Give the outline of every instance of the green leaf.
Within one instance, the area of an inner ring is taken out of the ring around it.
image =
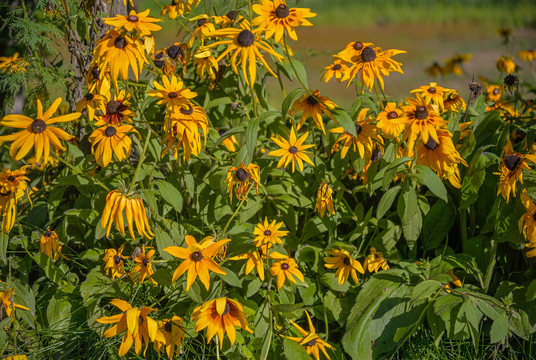
[[[254,278],[248,285],[247,288],[246,297],[249,298],[256,294],[258,292],[262,285],[262,281],[258,278]]]
[[[294,90],[287,95],[284,100],[283,100],[281,113],[283,117],[283,119],[286,119],[286,116],[292,104],[295,100],[297,98],[302,95],[302,94],[306,91],[300,88],[299,88]]]
[[[411,160],[408,156],[400,158],[394,160],[385,170],[382,181],[382,187],[387,190],[387,187],[392,181],[394,177],[398,172],[400,167],[405,165],[406,162],[411,161]]]
[[[204,108],[208,110],[209,108],[216,107],[220,105],[224,105],[229,104],[233,102],[233,99],[230,97],[221,97],[210,101]]]
[[[291,313],[302,308],[305,305],[302,303],[298,303],[296,304],[277,304],[272,306],[272,310],[279,313]]]
[[[528,302],[532,301],[536,299],[536,279],[530,283],[526,290],[526,296],[525,301]]]
[[[1,259],[5,262],[7,261],[6,252],[7,254],[7,249],[9,242],[9,235],[7,234],[0,234],[0,259]]]
[[[71,292],[74,290],[74,286],[68,283],[65,279],[67,278],[67,274],[66,270],[50,259],[46,254],[42,253],[34,254],[34,259],[39,266],[43,269],[47,278],[62,288],[64,292]]]
[[[235,273],[231,270],[225,267],[221,267],[226,273],[226,275],[221,274],[217,274],[217,276],[218,276],[222,279],[228,284],[234,287],[241,288],[242,286],[242,282]]]
[[[245,161],[246,167],[252,160],[256,145],[258,129],[259,125],[259,118],[253,118],[249,123],[246,130],[246,146],[248,150]]]
[[[424,219],[423,226],[423,242],[424,250],[430,250],[438,247],[449,232],[455,222],[455,210],[452,204],[448,204],[442,200],[438,200],[431,208]]]
[[[309,360],[311,359],[309,355],[307,353],[304,346],[299,345],[298,343],[287,338],[284,338],[283,341],[284,352],[286,359],[299,360]]]
[[[402,229],[404,237],[411,251],[420,234],[422,226],[422,215],[418,205],[418,199],[414,188],[410,187],[403,191],[399,198],[398,197],[397,210],[398,214],[402,222]]]
[[[357,137],[356,124],[350,117],[348,113],[343,109],[338,107],[336,108],[331,110],[331,113],[333,117],[346,131],[352,135],[352,136]]]
[[[319,277],[320,283],[337,292],[347,292],[350,287],[349,281],[346,282],[342,284],[339,284],[338,279],[335,275],[335,273],[324,273]]]
[[[155,183],[158,187],[161,196],[163,200],[172,205],[176,212],[181,212],[183,205],[183,198],[181,193],[171,184],[164,180],[160,179]]]
[[[496,343],[501,341],[502,342],[508,334],[509,325],[508,322],[508,316],[506,313],[502,313],[498,318],[493,321],[490,331],[490,343]]]
[[[71,311],[72,305],[67,298],[60,293],[57,293],[49,300],[47,308],[47,318],[50,330],[65,330],[68,328],[71,321]]]
[[[391,207],[396,197],[401,189],[401,185],[396,185],[384,193],[379,202],[376,214],[376,217],[379,219],[383,217]]]
[[[429,167],[420,165],[415,165],[419,173],[418,175],[419,183],[428,187],[429,190],[435,195],[444,201],[448,202],[447,192],[445,187],[443,183],[436,173],[431,169]]]
[[[414,302],[424,299],[429,299],[431,295],[435,293],[441,286],[441,283],[435,280],[425,280],[416,285],[413,289],[411,297],[411,301]]]

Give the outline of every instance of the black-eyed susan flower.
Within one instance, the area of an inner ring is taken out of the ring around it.
[[[333,350],[335,349],[334,347],[320,338],[317,334],[311,319],[307,311],[305,311],[309,328],[309,331],[304,330],[304,329],[293,321],[289,320],[294,327],[298,330],[302,337],[294,337],[284,336],[287,338],[305,347],[307,354],[312,355],[316,360],[320,360],[320,351],[325,355],[327,359],[331,359],[330,358],[326,350],[326,347]]]
[[[268,39],[274,35],[275,42],[280,42],[286,31],[292,40],[298,41],[294,28],[298,26],[313,26],[307,19],[317,15],[307,8],[289,8],[284,0],[262,0],[260,4],[254,4],[252,7],[253,11],[260,16],[253,18],[252,25],[266,30],[264,39]]]
[[[90,66],[89,70],[85,77],[85,82],[89,91],[95,94],[100,94],[106,98],[110,98],[110,94],[111,82],[110,76],[109,65],[102,69],[99,69],[99,64],[95,61],[93,61]]]
[[[122,90],[114,97],[110,101],[106,100],[105,111],[102,116],[97,116],[96,126],[111,125],[121,125],[125,122],[133,123],[131,117],[135,116],[135,114],[130,108],[130,104],[129,100],[131,95]]]
[[[197,93],[192,91],[184,86],[182,81],[181,81],[174,75],[169,78],[165,74],[162,78],[162,85],[156,81],[152,82],[157,89],[148,91],[148,95],[160,99],[156,104],[165,104],[169,112],[180,109],[182,107],[187,108],[191,104],[190,100],[196,97]]]
[[[292,160],[292,171],[294,173],[296,162],[301,172],[303,169],[303,160],[313,166],[314,164],[308,155],[310,153],[304,150],[316,146],[312,144],[308,145],[303,144],[310,132],[305,132],[298,140],[294,128],[292,128],[290,134],[289,140],[288,141],[278,136],[278,138],[272,137],[271,140],[278,145],[280,149],[272,151],[267,155],[270,156],[280,157],[277,167],[279,168],[286,167]]]
[[[154,347],[159,353],[162,347],[163,347],[168,355],[169,359],[173,359],[175,353],[179,354],[182,353],[182,348],[184,343],[185,333],[183,322],[182,318],[178,316],[174,316],[171,318],[158,321],[158,328],[165,338],[165,342],[158,341],[158,339],[155,339]]]
[[[85,109],[87,112],[88,117],[90,121],[93,121],[95,114],[95,110],[99,110],[105,113],[106,109],[105,105],[107,102],[105,96],[98,94],[94,94],[90,92],[77,102],[76,107],[76,111],[81,113]]]
[[[227,149],[227,150],[231,152],[235,152],[236,150],[236,146],[240,145],[239,144],[235,136],[233,135],[232,135],[225,138],[222,143]],[[226,130],[222,129],[216,129],[221,137],[222,136],[226,133]]]
[[[247,260],[246,265],[245,271],[245,275],[248,275],[255,268],[260,279],[260,280],[264,281],[265,276],[264,275],[264,263],[263,259],[267,256],[258,250],[253,251],[229,258],[229,260],[237,261],[238,260]]]
[[[272,276],[276,277],[277,287],[279,291],[284,285],[286,279],[287,279],[294,283],[297,283],[296,279],[300,280],[301,282],[305,282],[303,275],[300,271],[298,265],[294,259],[284,255],[276,256],[272,252],[271,258],[278,260],[280,260],[273,263],[269,270]]]
[[[371,254],[366,257],[363,266],[366,269],[370,272],[375,272],[375,273],[381,268],[382,270],[386,270],[390,268],[382,253],[381,252],[377,252],[375,248],[371,247],[370,250]]]
[[[10,148],[10,156],[17,161],[25,157],[33,147],[35,153],[36,162],[41,160],[41,157],[46,164],[50,155],[50,149],[64,151],[65,149],[59,140],[69,140],[74,137],[57,127],[51,125],[64,122],[69,122],[78,119],[82,114],[77,112],[56,117],[52,117],[62,102],[62,97],[55,100],[47,111],[43,112],[43,107],[41,101],[37,98],[37,115],[35,119],[29,117],[24,115],[16,114],[4,116],[0,122],[0,126],[23,129],[25,129],[11,135],[0,136],[0,142],[5,141],[13,141]]]
[[[161,26],[154,24],[156,22],[161,22],[162,20],[148,16],[150,12],[150,8],[142,12],[138,13],[133,10],[131,10],[128,16],[124,15],[117,15],[112,18],[103,18],[104,23],[115,27],[115,30],[119,30],[122,28],[129,32],[134,31],[138,32],[140,36],[150,36],[153,32],[161,30]]]
[[[512,57],[508,56],[507,57],[503,56],[502,56],[496,61],[496,66],[499,71],[504,72],[508,74],[512,74],[516,71],[515,70],[516,67]]]
[[[496,103],[500,100],[502,93],[501,87],[497,85],[488,85],[486,89],[486,95],[487,101]]]
[[[243,160],[238,167],[231,167],[227,172],[227,176],[226,180],[227,184],[227,189],[231,203],[233,198],[233,193],[235,193],[236,197],[239,201],[247,198],[249,192],[250,182],[254,187],[256,194],[259,195],[258,190],[260,183],[260,166],[251,163],[246,167]]]
[[[232,27],[236,24],[240,23],[244,18],[239,14],[239,10],[229,10],[225,15],[219,16],[214,16],[213,19],[215,24],[220,26],[222,28],[228,27]]]
[[[328,217],[335,213],[333,202],[332,193],[333,195],[333,190],[327,183],[323,182],[322,183],[317,190],[317,194],[315,207],[315,211],[319,211],[321,219],[327,210]]]
[[[196,67],[196,71],[202,82],[207,77],[213,81],[216,80],[217,73],[219,69],[219,66],[210,49],[205,50],[196,52],[193,56],[194,58],[194,66]]]
[[[531,198],[524,189],[520,196],[521,201],[524,206],[526,210],[525,214],[520,218],[518,224],[519,230],[524,236],[527,242],[536,242],[536,206]]]
[[[205,142],[209,126],[205,111],[202,107],[189,104],[187,106],[176,109],[170,114],[169,125],[165,124],[164,127],[166,134],[162,142],[167,144],[162,152],[162,158],[170,149],[175,159],[179,158],[178,150],[182,146],[184,150],[183,157],[185,161],[189,160],[192,154],[196,157],[200,152],[202,147],[201,136],[199,130],[202,130]]]
[[[0,214],[2,221],[2,226],[1,231],[2,235],[10,232],[13,227],[16,220],[16,215],[17,213],[16,208],[17,198],[17,194],[10,191],[6,191],[8,192],[0,193]]]
[[[466,109],[466,104],[462,97],[459,95],[457,91],[452,89],[449,89],[445,91],[443,99],[444,109],[446,111],[455,112],[459,112]]]
[[[106,167],[112,160],[112,154],[116,154],[117,161],[121,161],[127,158],[130,154],[132,145],[132,141],[127,134],[129,132],[134,132],[139,134],[133,126],[127,124],[121,126],[113,125],[109,125],[98,128],[90,135],[89,140],[92,145],[92,151],[95,155],[96,162],[102,167]]]
[[[319,90],[311,91],[311,94],[306,94],[295,101],[289,111],[289,115],[293,116],[302,111],[299,123],[296,126],[298,131],[303,126],[307,118],[311,115],[317,128],[321,129],[325,135],[325,130],[322,117],[323,113],[332,118],[331,112],[330,110],[338,106],[327,97],[319,95]]]
[[[448,122],[442,119],[438,114],[432,105],[427,103],[419,94],[415,94],[416,98],[406,98],[408,105],[401,106],[404,113],[403,119],[396,121],[406,125],[403,138],[408,141],[409,156],[413,156],[413,147],[419,135],[423,143],[427,143],[430,136],[437,144],[438,142],[437,129],[446,125]]]
[[[427,143],[421,141],[417,144],[416,151],[417,157],[416,162],[418,164],[427,166],[437,173],[440,178],[449,180],[452,185],[457,188],[461,188],[460,177],[458,166],[460,164],[467,166],[467,164],[457,151],[452,141],[452,135],[449,131],[442,129],[437,129],[438,143],[430,136]]]
[[[197,7],[201,0],[171,0],[171,4],[163,6],[161,13],[161,17],[167,14],[169,19],[172,20],[176,18],[181,15],[186,14],[191,12],[192,7]]]
[[[445,60],[445,66],[443,67],[444,73],[443,75],[451,74],[451,73],[459,76],[463,74],[463,64],[467,62],[472,58],[472,54],[461,54],[455,53],[453,56]]]
[[[276,223],[276,220],[274,220],[269,223],[267,217],[265,217],[264,222],[258,223],[255,228],[253,232],[255,236],[254,241],[256,247],[261,247],[269,244],[270,246],[282,243],[281,237],[288,235],[288,231],[280,230],[280,229],[284,222]]]
[[[425,72],[431,76],[437,77],[437,76],[446,74],[445,73],[445,71],[443,67],[436,61],[431,64],[430,66],[425,69]]]
[[[371,91],[374,84],[376,78],[382,90],[384,86],[383,76],[389,76],[389,72],[394,72],[403,73],[400,63],[390,58],[395,55],[405,53],[405,51],[392,49],[383,51],[381,48],[368,46],[361,50],[360,55],[356,55],[348,57],[341,56],[340,58],[349,64],[342,81],[348,80],[347,86],[350,86],[351,82],[357,75],[359,73],[363,92],[365,86]]]
[[[132,270],[129,275],[136,283],[143,283],[147,277],[155,286],[157,283],[152,277],[154,270],[151,261],[155,254],[155,250],[150,247],[146,247],[142,244],[142,248],[137,247],[132,255],[134,264]]]
[[[277,78],[277,76],[267,63],[260,51],[260,49],[270,54],[277,60],[281,61],[284,57],[273,50],[269,44],[261,39],[260,35],[264,30],[258,28],[253,30],[248,21],[244,19],[239,28],[226,28],[211,32],[206,37],[222,37],[227,39],[214,42],[206,47],[213,47],[221,45],[227,45],[227,48],[219,56],[216,61],[223,59],[229,54],[231,54],[231,65],[235,73],[240,74],[237,65],[237,59],[240,64],[245,81],[251,88],[255,83],[257,68],[256,60],[259,60],[272,75]]]
[[[377,123],[376,127],[381,130],[382,135],[393,140],[397,140],[404,129],[404,125],[400,123],[395,121],[403,117],[404,113],[400,108],[398,108],[396,103],[390,102],[385,105],[384,110],[379,113],[376,118]]]
[[[517,55],[523,61],[532,63],[536,57],[536,50],[535,50],[529,49],[531,50],[520,50]]]
[[[102,334],[107,338],[119,335],[125,330],[118,352],[120,356],[124,356],[130,349],[134,342],[136,354],[140,354],[143,344],[145,344],[144,356],[150,341],[154,341],[165,342],[165,338],[158,328],[158,322],[147,315],[156,309],[144,306],[140,308],[131,306],[128,302],[118,299],[113,299],[110,303],[122,311],[122,313],[107,317],[98,318],[96,321],[103,324],[116,324]]]
[[[105,250],[105,254],[103,259],[105,263],[105,267],[104,268],[107,275],[113,277],[111,279],[120,278],[126,274],[124,267],[123,259],[127,259],[127,256],[121,255],[124,248],[124,243],[118,250],[111,248]]]
[[[67,260],[69,259],[62,254],[62,245],[60,245],[58,237],[54,230],[47,230],[41,235],[40,240],[40,251],[45,254],[55,262],[60,256]]]
[[[360,262],[352,258],[347,250],[340,248],[341,249],[334,249],[325,251],[332,256],[324,258],[325,267],[329,269],[336,269],[336,275],[339,284],[343,284],[347,281],[350,274],[355,283],[358,284],[359,280],[357,276],[357,272],[364,274],[364,270]]]
[[[0,321],[6,318],[12,317],[15,311],[15,309],[19,309],[29,311],[28,307],[18,304],[13,301],[13,297],[15,289],[11,287],[11,289],[0,290]]]
[[[253,332],[248,325],[244,315],[244,307],[237,301],[225,297],[221,297],[216,299],[210,300],[195,308],[192,314],[192,321],[195,321],[195,331],[198,332],[207,329],[207,343],[209,343],[215,335],[217,335],[220,349],[222,348],[224,340],[224,334],[226,334],[232,346],[236,338],[236,326],[253,334]]]
[[[369,110],[368,108],[362,108],[358,115],[355,126],[357,137],[354,136],[348,132],[342,127],[338,127],[330,130],[329,133],[342,134],[337,138],[336,143],[342,144],[341,154],[341,158],[344,158],[350,148],[354,151],[358,153],[360,157],[364,158],[367,154],[371,154],[375,141],[383,145],[383,140],[379,134],[379,129],[373,124],[371,118],[366,118]]]
[[[212,243],[208,246],[204,246],[202,243],[198,243],[192,235],[186,235],[185,240],[187,247],[169,246],[162,250],[180,259],[184,259],[175,271],[173,275],[172,282],[176,281],[184,272],[188,271],[186,292],[188,290],[198,276],[208,291],[210,285],[210,276],[209,271],[225,275],[225,271],[212,259],[224,244],[230,242],[230,239],[225,239]]]
[[[427,104],[432,103],[438,105],[440,112],[444,110],[444,105],[443,101],[445,92],[451,90],[438,86],[436,82],[431,82],[430,85],[425,85],[411,91],[411,93],[419,93]]]
[[[347,44],[344,49],[335,55],[334,56],[335,58],[340,59],[350,59],[355,57],[359,57],[364,49],[368,47],[374,47],[374,44],[372,43],[358,41],[354,41]]]
[[[188,42],[188,47],[191,49],[197,36],[201,41],[201,46],[205,45],[204,44],[204,40],[208,37],[210,33],[216,31],[212,18],[205,14],[202,14],[197,16],[190,19],[191,22],[196,22],[196,26],[190,33],[190,38]]]
[[[25,165],[18,169],[14,170],[7,169],[4,171],[0,171],[0,194],[6,194],[7,192],[16,193],[22,193],[27,192],[28,187],[27,182],[31,180],[26,176],[29,171],[29,165]]]
[[[113,223],[115,223],[116,229],[123,235],[125,235],[123,215],[124,209],[126,217],[129,233],[134,241],[136,240],[134,233],[134,223],[138,233],[146,238],[150,239],[155,235],[151,232],[143,202],[139,195],[128,195],[117,189],[109,192],[106,198],[106,203],[102,215],[101,221],[102,229],[106,229],[106,237],[108,237]]]
[[[335,77],[338,82],[341,82],[345,71],[347,70],[347,65],[344,61],[339,59],[335,59],[332,64],[329,65],[323,69],[323,73],[321,79],[323,81],[327,83],[331,78]]]
[[[99,41],[94,50],[94,57],[101,59],[98,69],[102,69],[109,65],[111,78],[113,79],[116,90],[118,87],[116,82],[120,73],[123,80],[127,80],[129,66],[131,67],[137,81],[142,71],[144,63],[149,63],[145,56],[145,49],[143,44],[140,40],[130,37],[115,30],[110,30]]]
[[[513,151],[513,147],[509,139],[507,144],[504,148],[504,154],[501,160],[500,168],[498,173],[493,173],[496,175],[500,175],[500,180],[497,195],[501,194],[506,200],[508,204],[510,194],[511,192],[515,198],[516,194],[516,182],[519,181],[522,185],[523,181],[523,169],[530,170],[528,163],[529,161],[536,165],[536,155],[528,154],[521,154]]]

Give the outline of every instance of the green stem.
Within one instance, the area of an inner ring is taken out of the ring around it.
[[[257,118],[257,100],[255,94],[255,92],[253,86],[254,85],[253,83],[251,88],[250,86],[251,98],[252,105],[254,117]]]
[[[378,102],[380,106],[380,110],[383,109],[383,103],[379,94],[378,86],[379,86],[375,81],[374,86],[374,88]]]
[[[217,237],[218,239],[222,236],[224,235],[232,220],[235,218],[243,204],[247,199],[247,196],[245,196],[241,201],[238,206],[234,213],[232,215],[227,222],[219,236]],[[248,194],[252,186],[250,185],[247,190],[246,195]]]
[[[311,96],[312,94],[309,90],[308,86],[305,85],[305,84],[300,77],[292,61],[292,57],[290,56],[290,52],[289,52],[286,40],[286,34],[283,35],[283,40],[285,51],[286,56],[287,54],[287,58],[292,68],[297,79],[301,85],[304,90]]]
[[[141,155],[140,155],[138,163],[134,174],[127,193],[131,193],[133,189],[142,164],[147,150],[151,135],[151,132],[148,132],[147,136],[144,143]]]
[[[490,257],[490,261],[488,267],[486,271],[484,282],[484,291],[487,292],[489,288],[493,271],[496,261],[496,255],[498,246],[498,242],[493,240],[492,241],[492,247]]]
[[[62,163],[66,166],[70,168],[76,175],[80,175],[85,177],[93,181],[99,185],[104,189],[109,192],[109,188],[99,180],[96,178],[88,175],[82,172],[69,163],[58,156],[56,154],[52,153],[52,157],[53,156]]]

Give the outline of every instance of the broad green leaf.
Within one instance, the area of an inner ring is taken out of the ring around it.
[[[494,343],[501,342],[505,339],[508,334],[509,325],[508,316],[504,311],[502,314],[493,321],[490,331],[490,343]]]
[[[402,222],[402,229],[404,237],[411,251],[420,234],[422,226],[422,217],[420,209],[419,209],[417,196],[414,188],[410,187],[406,190],[404,190],[398,198],[397,209],[398,214]]]
[[[311,359],[309,355],[307,353],[304,346],[299,345],[298,343],[287,338],[283,338],[283,344],[285,357],[286,359],[299,360],[309,360]]]
[[[251,283],[250,281],[247,287],[246,297],[249,298],[256,294],[258,292],[262,285],[262,281],[258,278],[256,278],[251,281]]]
[[[401,185],[396,185],[384,193],[379,202],[376,214],[376,217],[379,219],[383,217],[391,207],[395,199],[402,187]]]
[[[531,281],[526,290],[526,296],[525,301],[527,302],[534,301],[536,298],[536,279],[535,279]]]
[[[283,117],[283,119],[286,119],[287,114],[293,102],[305,92],[305,90],[298,88],[289,93],[285,98],[282,104],[282,108],[281,113]]]
[[[302,303],[298,303],[296,304],[278,304],[274,305],[271,307],[273,311],[280,313],[289,313],[293,312],[302,308],[304,304]]]
[[[402,157],[395,160],[386,168],[383,174],[382,182],[382,186],[385,190],[392,181],[395,176],[398,172],[400,167],[403,166],[405,167],[405,163],[411,161],[410,157],[405,156],[407,157]],[[379,171],[377,175],[381,175]]]
[[[441,286],[442,284],[435,280],[425,280],[416,285],[413,289],[411,297],[411,301],[414,302],[424,299],[429,299],[431,295],[435,293]]]
[[[180,213],[182,209],[183,205],[183,198],[181,193],[171,184],[164,180],[160,179],[156,181],[156,185],[157,185],[161,196],[163,200],[172,205],[176,212]]]
[[[350,117],[347,112],[343,109],[338,107],[336,108],[331,110],[331,113],[333,117],[346,131],[352,135],[352,136],[357,137],[356,124]]]
[[[72,304],[69,301],[69,300],[60,293],[56,293],[48,302],[47,311],[48,329],[51,330],[64,331],[68,328],[71,321]]]
[[[419,173],[418,174],[419,183],[428,187],[429,190],[435,195],[444,201],[448,202],[447,192],[445,187],[443,183],[436,173],[431,169],[429,167],[420,165],[415,165]]]
[[[236,274],[231,270],[225,267],[222,267],[223,271],[226,272],[226,275],[221,274],[217,274],[217,276],[224,280],[226,283],[232,286],[237,288],[241,288],[242,286],[242,280],[240,280]]]
[[[441,245],[443,240],[449,232],[455,222],[455,210],[452,204],[448,204],[442,200],[438,200],[431,208],[427,215],[425,217],[423,223],[423,242],[424,250],[431,250]]]

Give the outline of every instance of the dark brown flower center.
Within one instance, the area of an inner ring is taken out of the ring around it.
[[[12,192],[9,190],[8,191],[4,193],[0,192],[0,196],[7,196],[11,195]]]
[[[510,86],[508,87],[516,86],[518,83],[519,82],[516,76],[514,75],[509,75],[505,77],[504,80],[505,85]]]
[[[114,262],[117,266],[121,261],[121,260],[120,256],[116,255],[114,255]]]
[[[107,113],[108,114],[115,114],[121,109],[119,108],[123,105],[118,101],[114,100],[109,102],[108,103],[106,107]]]
[[[398,113],[396,111],[392,111],[388,113],[387,116],[389,119],[393,119],[398,118]]]
[[[15,181],[15,177],[13,175],[9,175],[7,178],[8,181],[11,182]]]
[[[381,150],[377,148],[375,148],[372,153],[371,161],[378,161],[382,156],[383,155]]]
[[[281,4],[276,8],[275,13],[278,18],[285,18],[289,16],[289,9],[285,4]]]
[[[227,131],[223,129],[219,129],[218,132],[221,137],[222,135]]]
[[[175,92],[169,92],[168,94],[169,98],[175,98],[179,95]]]
[[[88,101],[90,101],[94,99],[94,94],[90,93],[88,93],[87,95],[86,93],[85,99]]]
[[[289,265],[288,263],[282,263],[280,267],[282,268],[280,269],[287,270],[288,270],[290,266]]]
[[[52,236],[52,231],[48,230],[46,232],[45,230],[44,236],[47,237],[47,238]]]
[[[313,339],[307,342],[306,345],[307,346],[314,346],[316,344],[317,340],[316,338],[314,339]]]
[[[427,93],[434,94],[437,92],[437,89],[434,87],[430,87],[427,91],[429,92]]]
[[[317,98],[313,97],[315,96],[310,95],[306,100],[309,105],[314,106],[318,104],[319,103],[317,99]]]
[[[180,108],[180,112],[185,115],[191,115],[193,112],[193,107],[189,104],[188,103],[188,107],[187,109],[183,107]]]
[[[207,21],[207,19],[203,18],[204,19],[199,19],[197,22],[197,26],[200,27],[204,25]]]
[[[138,22],[138,20],[139,20],[137,16],[133,15],[129,15],[127,18],[128,21],[131,22]]]
[[[361,55],[362,60],[366,62],[370,62],[374,60],[377,56],[376,52],[370,47],[367,47],[363,49]]]
[[[415,113],[415,117],[419,120],[422,120],[427,118],[429,114],[427,109],[423,106],[418,106],[416,109]]]
[[[247,47],[251,46],[254,42],[254,34],[250,31],[246,29],[244,29],[239,33],[237,37],[237,41],[240,46]]]
[[[334,66],[333,64],[332,70],[337,71],[341,69],[342,68],[341,64],[335,64]]]
[[[94,67],[91,71],[92,75],[94,79],[98,79],[100,75],[100,70],[96,67]]]
[[[114,44],[117,48],[121,49],[125,47],[127,43],[124,37],[119,37],[115,39]]]
[[[364,45],[363,44],[363,43],[358,41],[354,43],[353,47],[354,49],[360,51],[358,50],[362,50]]]
[[[346,265],[350,265],[351,262],[349,257],[345,257],[343,260],[343,263]]]
[[[116,135],[117,131],[115,127],[113,126],[108,126],[105,130],[105,134],[107,137],[111,137],[115,135]]]
[[[176,45],[172,45],[167,49],[167,53],[169,57],[175,60],[179,55],[182,55],[182,51],[180,47]]]
[[[139,320],[139,325],[142,325],[143,321],[143,319],[140,315]]]
[[[356,135],[359,135],[361,133],[362,129],[361,125],[357,124],[355,124]]]
[[[424,146],[428,149],[431,150],[435,150],[438,145],[438,144],[430,135],[427,142]]]
[[[146,258],[145,257],[142,261],[143,266],[147,267],[147,266],[149,262],[150,261]]]
[[[241,181],[245,181],[249,178],[250,174],[245,170],[241,168],[239,168],[236,172],[236,177]]]
[[[172,331],[172,323],[168,321],[168,322],[165,323],[164,327],[165,331],[170,332]]]
[[[234,10],[230,10],[226,15],[228,19],[232,21],[233,20],[234,20],[236,13],[236,11]]]
[[[156,54],[155,56],[155,60],[153,61],[156,67],[161,68],[163,67],[165,63],[163,59],[162,61],[163,55],[164,54]]]
[[[197,262],[201,260],[203,258],[203,254],[199,251],[194,251],[190,256],[190,260]]]
[[[494,94],[492,95],[496,95],[500,94],[500,89],[498,88],[494,88],[492,92]]]
[[[47,126],[45,122],[41,119],[37,119],[33,121],[31,125],[31,128],[33,132],[38,134],[41,133],[45,131]]]
[[[295,146],[290,146],[289,148],[289,152],[292,154],[296,154],[298,152],[298,148]]]
[[[504,160],[504,163],[508,170],[513,171],[517,168],[521,161],[522,160],[520,156],[516,155],[507,155]]]
[[[230,310],[230,306],[228,302],[226,302],[226,305],[224,311],[221,316],[225,316],[225,315],[229,314],[229,313],[231,309]]]
[[[266,236],[269,236],[273,233],[269,230],[266,230],[262,233]]]

